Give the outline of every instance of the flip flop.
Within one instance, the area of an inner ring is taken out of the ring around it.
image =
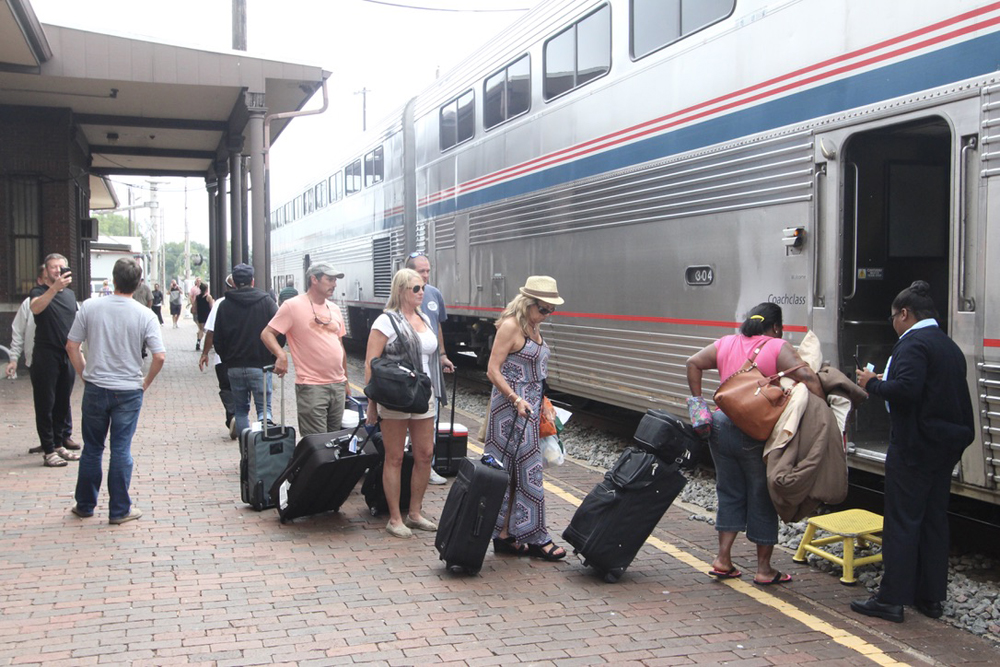
[[[742,576],[742,573],[734,566],[727,571],[720,571],[713,568],[707,574],[718,579],[725,579],[738,578]]]
[[[760,586],[765,586],[788,583],[792,581],[792,577],[779,571],[771,581],[761,582],[754,579],[753,583]]]

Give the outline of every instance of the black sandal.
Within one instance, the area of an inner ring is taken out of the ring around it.
[[[517,543],[513,536],[509,536],[505,538],[498,537],[493,539],[494,554],[506,554],[518,556],[527,556],[528,554],[530,545]]]
[[[555,546],[551,540],[546,543],[541,545],[533,544],[526,545],[528,549],[528,555],[548,561],[558,561],[564,559],[568,553],[561,547]],[[552,547],[547,550],[546,547]]]

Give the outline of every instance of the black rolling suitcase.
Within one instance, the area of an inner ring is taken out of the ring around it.
[[[368,468],[374,466],[379,461],[379,455],[370,437],[358,438],[357,434],[363,428],[364,417],[357,427],[324,434],[314,434],[304,437],[296,446],[291,460],[283,472],[278,476],[270,490],[272,501],[277,507],[281,523],[300,517],[338,510],[347,499]]]
[[[468,430],[465,426],[455,423],[455,402],[457,391],[457,373],[453,373],[454,377],[451,401],[451,415],[449,423],[443,424],[439,421],[440,414],[436,423],[435,432],[434,460],[433,467],[434,471],[443,476],[453,476],[458,473],[460,461],[467,457],[468,449]]]
[[[480,459],[463,458],[459,464],[458,474],[452,485],[439,521],[435,541],[435,546],[447,569],[464,571],[470,574],[477,574],[482,566],[502,504],[505,492],[510,483],[510,473],[491,455],[486,454]],[[521,429],[513,458],[516,459],[516,449],[521,443],[527,423],[525,419],[525,427]],[[509,437],[513,437],[516,427],[515,420]]]
[[[362,494],[372,516],[376,516],[388,513],[388,505],[385,497],[382,479],[384,463],[384,451],[378,463],[367,471],[361,488]],[[399,508],[404,514],[409,508],[411,492],[411,480],[414,462],[412,453],[408,447],[404,452],[401,471]]]
[[[668,464],[655,455],[630,447],[621,456],[602,481],[586,497],[575,513],[570,524],[563,533],[563,537],[584,559],[584,565],[592,567],[609,583],[616,582],[632,562],[645,541],[686,483],[686,479],[680,473],[676,462]]]
[[[274,507],[269,491],[274,481],[287,466],[292,457],[296,436],[295,429],[284,425],[284,377],[281,381],[281,424],[271,429],[266,419],[260,431],[245,428],[239,437],[240,457],[240,481],[242,501],[252,506],[255,510],[260,511]],[[265,375],[264,387],[265,405],[267,401],[267,373],[273,370],[273,365],[263,368]]]

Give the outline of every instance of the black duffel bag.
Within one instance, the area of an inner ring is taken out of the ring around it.
[[[429,406],[429,401],[433,391],[430,377],[422,372],[409,368],[406,364],[382,357],[371,360],[371,378],[364,390],[365,395],[371,400],[379,405],[395,411],[417,414],[427,413]]]
[[[667,462],[676,462],[683,468],[694,468],[699,462],[704,445],[704,441],[692,427],[682,422],[673,415],[665,411],[650,409],[642,418],[633,439],[641,449],[650,453]]]

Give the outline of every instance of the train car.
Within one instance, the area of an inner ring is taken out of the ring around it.
[[[892,296],[916,278],[927,280],[935,291],[941,324],[967,355],[969,386],[980,406],[980,436],[955,471],[954,492],[996,503],[1000,423],[1000,270],[987,257],[999,257],[1000,93],[996,54],[1000,52],[1000,3],[979,0],[888,2],[855,0],[553,0],[539,5],[414,99],[331,169],[332,173],[272,215],[274,274],[301,282],[302,266],[322,258],[347,273],[337,298],[353,336],[363,339],[387,295],[389,278],[412,250],[427,252],[449,309],[448,345],[486,359],[494,318],[529,274],[556,276],[567,304],[545,325],[544,334],[553,351],[549,380],[553,389],[638,410],[656,406],[682,413],[687,391],[684,362],[692,352],[734,329],[750,307],[765,300],[783,306],[787,337],[796,343],[811,328],[822,341],[825,359],[849,372],[856,358],[883,368],[896,335],[886,321]],[[885,408],[874,401],[859,410],[849,433],[851,466],[879,473],[884,463],[888,430]],[[330,197],[333,180],[357,176],[353,193]]]

